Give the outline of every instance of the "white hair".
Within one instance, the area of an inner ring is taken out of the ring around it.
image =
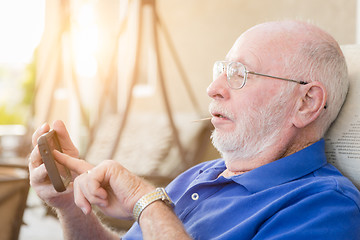
[[[333,121],[335,120],[345,100],[349,86],[348,74],[346,62],[342,52],[336,41],[329,41],[323,40],[321,41],[310,41],[302,45],[296,54],[289,60],[288,70],[292,78],[296,79],[300,79],[307,82],[318,81],[324,84],[327,94],[326,110],[321,113],[316,123],[318,131],[316,137],[319,138],[323,137]]]

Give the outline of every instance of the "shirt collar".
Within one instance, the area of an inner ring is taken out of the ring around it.
[[[326,144],[322,138],[321,140],[293,154],[257,168],[241,175],[233,176],[231,179],[235,182],[242,185],[251,192],[257,192],[283,183],[288,182],[306,175],[318,169],[326,164],[327,162],[324,149]]]

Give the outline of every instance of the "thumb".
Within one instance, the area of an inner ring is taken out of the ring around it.
[[[63,165],[69,169],[70,171],[74,172],[79,175],[93,168],[94,166],[91,164],[85,161],[80,159],[74,158],[66,154],[60,152],[54,149],[53,154],[57,162]]]

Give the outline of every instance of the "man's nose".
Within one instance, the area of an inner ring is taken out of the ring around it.
[[[226,75],[227,74],[222,74],[217,77],[217,78],[213,80],[209,86],[208,85],[207,92],[208,96],[214,99],[225,99],[229,97],[229,88],[227,84]]]

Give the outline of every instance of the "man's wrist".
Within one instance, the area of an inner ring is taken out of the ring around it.
[[[75,217],[84,215],[85,216],[81,209],[74,204],[72,204],[64,207],[60,207],[54,208],[59,218],[60,217],[64,218],[71,217]]]
[[[144,210],[146,208],[153,203],[160,200],[164,202],[167,205],[173,207],[173,203],[170,198],[166,192],[164,188],[157,188],[153,191],[145,195],[138,200],[133,209],[133,216],[137,223],[141,214]]]

